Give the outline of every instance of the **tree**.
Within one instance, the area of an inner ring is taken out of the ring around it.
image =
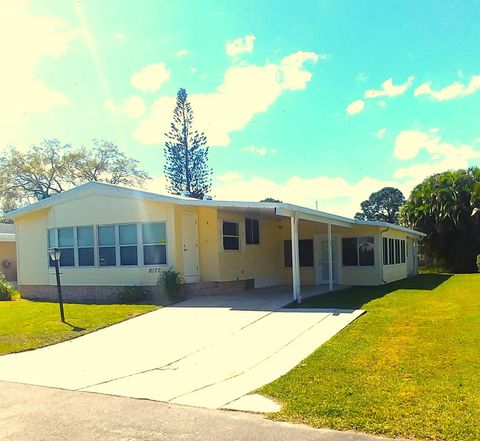
[[[282,203],[282,201],[271,197],[267,197],[267,198],[261,200],[260,202],[264,202],[277,203]]]
[[[380,221],[394,224],[398,224],[398,216],[400,207],[406,202],[403,194],[399,189],[391,187],[385,187],[380,190],[371,194],[369,198],[361,203],[361,211],[356,213],[354,219],[361,220]]]
[[[193,112],[185,89],[180,88],[177,94],[176,106],[174,110],[173,117],[169,132],[164,135],[170,140],[165,143],[165,154],[166,160],[164,171],[168,181],[168,192],[177,195],[185,191],[192,197],[201,198],[210,191],[212,169],[208,167],[208,147],[204,147],[207,142],[206,135],[193,129]]]
[[[457,272],[475,272],[475,263],[476,257],[480,252],[480,167],[473,167],[468,169],[463,169],[436,174],[427,178],[420,184],[415,187],[400,213],[400,221],[404,225],[426,233],[427,237],[423,240],[424,252],[428,257],[438,259],[444,263],[447,269]]]
[[[58,194],[73,186],[93,180],[101,182],[131,186],[142,186],[149,177],[147,173],[138,168],[138,161],[128,158],[112,143],[105,141],[94,141],[94,146],[91,150],[84,147],[75,150],[68,144],[62,144],[58,139],[48,139],[30,148],[25,152],[19,151],[14,147],[10,147],[4,156],[0,157],[0,198],[3,212],[9,211],[20,206]]]

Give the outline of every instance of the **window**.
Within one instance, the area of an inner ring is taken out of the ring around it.
[[[299,240],[299,261],[300,267],[313,267],[314,258],[313,257],[313,239],[305,239],[303,240]],[[291,240],[284,240],[284,257],[285,267],[292,267],[292,244]]]
[[[223,233],[223,250],[240,250],[239,231],[239,227],[238,223],[223,221],[222,231]]]
[[[343,266],[373,266],[375,261],[374,252],[375,252],[374,237],[360,237],[358,238],[346,238],[342,239],[342,256]]]
[[[251,219],[247,218],[246,217],[245,222],[246,244],[259,244],[259,221],[256,219]]]
[[[358,257],[357,242],[357,238],[343,238],[342,241],[342,260],[344,266],[358,266]]]
[[[86,227],[77,227],[77,236],[78,258],[78,266],[95,266],[94,255],[94,243],[93,226],[88,226]]]
[[[387,238],[383,238],[382,243],[383,245],[382,249],[383,253],[383,265],[388,265],[388,240]]]
[[[75,260],[74,256],[75,252],[74,243],[74,228],[61,228],[57,230],[58,232],[58,247],[61,251],[60,260],[60,266],[75,266]]]
[[[98,226],[98,239],[99,261],[99,266],[116,266],[116,240],[115,225],[110,225],[106,226]]]
[[[125,266],[134,265],[138,265],[137,237],[137,224],[131,224],[127,225],[119,225],[119,234],[120,256],[120,265]]]
[[[358,237],[359,261],[359,266],[374,266],[374,237]]]
[[[98,265],[102,267],[123,266],[153,265],[166,264],[166,225],[163,221],[154,223],[110,225],[73,227],[53,229],[48,229],[48,248],[58,247],[61,252],[60,265],[66,267],[95,267],[95,251],[98,255]],[[96,227],[97,235],[93,234]],[[53,266],[51,259],[48,263]]]
[[[390,265],[401,264],[406,262],[407,251],[406,246],[406,241],[402,239],[383,238],[383,257],[384,255],[383,264],[386,265]]]
[[[146,223],[142,225],[143,250],[144,265],[159,265],[167,263],[166,254],[166,227],[165,223]]]
[[[401,259],[400,258],[400,241],[399,239],[395,239],[395,264],[399,264]]]
[[[390,238],[388,239],[389,247],[389,265],[393,265],[394,263],[395,257],[394,259],[395,254],[394,247],[394,239]]]

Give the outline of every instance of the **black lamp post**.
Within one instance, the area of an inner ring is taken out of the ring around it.
[[[50,258],[53,262],[55,267],[56,279],[59,302],[61,321],[65,323],[65,318],[63,305],[63,301],[61,287],[60,274],[59,267],[61,252],[58,248],[51,248],[49,251]]]

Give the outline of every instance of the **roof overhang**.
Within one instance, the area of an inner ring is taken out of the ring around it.
[[[339,216],[333,215],[326,213],[320,212],[316,210],[311,210],[300,207],[293,206],[287,207],[289,206],[284,207],[280,206],[275,208],[275,212],[278,216],[293,217],[304,220],[321,223],[329,224],[342,227],[351,227],[354,223],[353,221],[349,221],[348,218],[343,218]]]

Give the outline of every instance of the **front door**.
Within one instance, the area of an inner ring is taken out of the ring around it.
[[[182,226],[183,248],[183,275],[186,283],[199,282],[199,260],[198,237],[198,224],[197,215],[193,213],[182,213]]]
[[[329,284],[329,279],[328,244],[328,237],[325,235],[315,235],[314,240],[315,271],[315,278],[316,284]],[[332,236],[332,267],[333,283],[336,283],[337,279],[336,244],[337,238]]]

